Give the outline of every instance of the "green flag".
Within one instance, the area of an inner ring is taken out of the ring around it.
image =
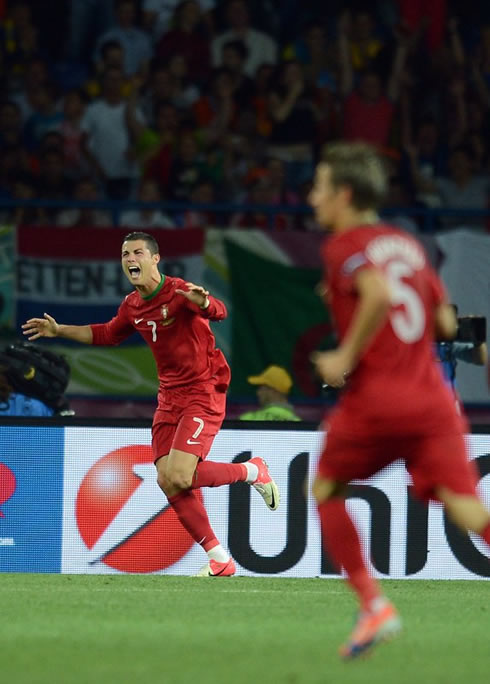
[[[291,373],[294,383],[292,394],[298,396],[319,396],[321,384],[314,375],[309,358],[311,351],[335,347],[330,317],[322,300],[315,290],[322,277],[320,269],[299,268],[264,259],[226,239],[226,247],[230,278],[232,305],[232,351],[231,355],[232,373],[231,393],[236,396],[254,395],[254,388],[247,383],[247,376],[258,374],[271,364],[283,366]]]

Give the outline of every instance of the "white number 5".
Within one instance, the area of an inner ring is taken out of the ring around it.
[[[403,310],[395,311],[390,314],[390,320],[392,328],[396,336],[402,341],[406,343],[413,343],[422,338],[424,332],[426,319],[424,306],[418,293],[413,287],[401,279],[413,275],[413,269],[406,263],[399,261],[393,261],[388,264],[386,272],[392,291],[394,306],[403,305]]]

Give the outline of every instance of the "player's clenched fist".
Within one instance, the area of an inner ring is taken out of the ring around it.
[[[44,313],[44,318],[32,318],[22,325],[23,333],[29,341],[35,340],[41,337],[53,338],[57,336],[59,331],[59,325],[53,317],[46,313]]]

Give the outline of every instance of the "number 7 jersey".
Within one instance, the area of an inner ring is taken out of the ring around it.
[[[94,345],[118,345],[137,330],[151,349],[156,362],[160,387],[159,402],[162,402],[162,391],[183,387],[195,392],[226,392],[230,378],[230,370],[223,353],[215,347],[215,339],[209,325],[209,320],[219,321],[227,316],[225,305],[219,300],[210,296],[209,306],[203,310],[182,295],[175,292],[176,288],[186,290],[185,282],[181,279],[162,275],[161,283],[149,297],[142,297],[139,292],[133,291],[122,302],[116,315],[108,323],[91,325]]]
[[[328,304],[332,313],[339,339],[344,337],[354,315],[359,299],[355,284],[355,276],[360,269],[373,268],[381,270],[390,284],[392,304],[386,321],[366,349],[350,377],[339,405],[347,409],[351,417],[350,430],[383,434],[417,430],[424,434],[441,428],[441,420],[448,428],[461,429],[461,423],[454,405],[454,397],[445,385],[434,350],[435,309],[447,299],[444,287],[428,262],[422,246],[409,234],[387,225],[378,224],[355,228],[326,239],[322,251]]]

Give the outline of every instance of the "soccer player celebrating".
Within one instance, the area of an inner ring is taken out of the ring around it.
[[[413,237],[380,221],[376,212],[387,186],[383,167],[373,149],[363,144],[336,143],[327,147],[317,170],[309,200],[320,225],[335,232],[325,243],[322,252],[325,271],[325,291],[341,343],[335,351],[316,353],[313,360],[322,379],[329,385],[346,387],[326,427],[327,436],[312,489],[318,506],[324,544],[334,562],[345,570],[347,580],[360,600],[360,616],[352,634],[339,651],[344,660],[357,657],[378,643],[399,633],[402,625],[394,606],[384,597],[377,582],[370,575],[362,555],[358,533],[345,507],[345,488],[351,480],[368,478],[395,460],[403,457],[417,495],[424,500],[434,499],[443,503],[449,516],[461,529],[478,533],[490,546],[490,515],[476,494],[477,475],[464,447],[465,420],[455,410],[453,395],[445,384],[433,350],[434,334],[450,339],[456,333],[456,318],[440,281],[428,263],[422,247]]]
[[[248,482],[260,493],[269,509],[276,510],[279,504],[279,493],[264,461],[257,457],[242,464],[210,462],[205,460],[225,415],[226,392],[230,381],[230,370],[222,352],[217,347],[208,320],[220,321],[227,316],[225,305],[201,286],[162,274],[157,266],[160,260],[158,244],[152,236],[143,232],[133,232],[126,236],[122,245],[122,269],[135,290],[123,300],[115,317],[108,323],[76,326],[59,324],[50,314],[28,320],[22,327],[29,339],[61,337],[83,343],[99,345],[117,345],[137,330],[150,347],[156,361],[159,381],[158,404],[152,427],[152,445],[159,484],[182,524],[192,537],[207,553],[209,561],[198,574],[206,576],[230,576],[236,572],[234,561],[220,544],[212,529],[202,501],[192,491],[197,488],[222,486],[239,481]]]

